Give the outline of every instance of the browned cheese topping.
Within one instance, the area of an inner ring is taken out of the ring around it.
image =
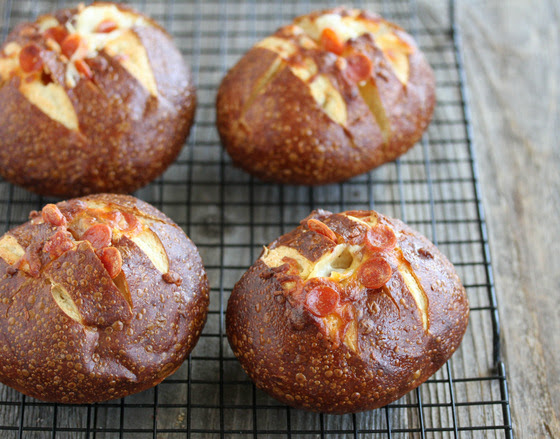
[[[52,296],[62,311],[74,320],[84,325],[89,325],[89,317],[82,314],[88,310],[78,304],[58,278],[60,272],[65,273],[67,255],[76,252],[82,252],[82,261],[93,253],[107,273],[124,300],[132,307],[132,301],[127,281],[122,270],[123,258],[117,245],[123,236],[134,242],[145,254],[161,274],[165,282],[180,285],[181,281],[177,274],[169,271],[169,259],[161,241],[149,226],[159,219],[105,202],[72,200],[67,202],[63,214],[57,205],[47,204],[40,213],[34,212],[31,216],[31,224],[38,230],[47,230],[36,234],[24,248],[12,234],[7,233],[0,240],[0,258],[10,265],[8,272],[14,273],[19,271],[33,278],[45,278],[50,282]],[[75,267],[74,269],[87,271],[87,267]]]
[[[319,15],[313,14],[296,19],[293,25],[282,28],[273,36],[264,39],[255,46],[275,52],[278,56],[276,60],[254,88],[252,95],[257,96],[283,67],[287,65],[293,74],[308,86],[313,97],[319,106],[332,120],[343,126],[348,125],[348,115],[344,98],[330,75],[322,71],[312,55],[318,51],[327,51],[337,59],[335,65],[351,83],[355,83],[361,96],[381,128],[385,141],[390,137],[389,121],[382,104],[374,77],[379,76],[382,69],[390,69],[405,88],[409,78],[409,57],[416,49],[401,38],[400,28],[376,16],[370,15],[361,11],[340,9]],[[381,51],[386,62],[383,66],[376,64],[371,47]],[[249,99],[248,108],[253,100]]]
[[[96,82],[92,67],[92,61],[101,51],[115,59],[155,97],[158,93],[155,78],[145,49],[133,28],[151,26],[153,25],[139,14],[120,9],[113,4],[98,4],[90,6],[80,6],[76,14],[70,17],[58,18],[52,15],[41,16],[34,24],[27,25],[20,33],[23,41],[12,41],[6,44],[0,55],[0,87],[11,78],[16,77],[20,78],[19,91],[33,104],[52,119],[59,122],[69,129],[78,130],[78,117],[67,93],[82,79]],[[60,78],[51,69],[60,65],[64,66]]]
[[[312,242],[312,236],[308,240],[305,234],[321,234],[333,243],[329,246],[321,246],[322,254],[302,253],[291,246],[289,242],[282,242],[265,249],[261,259],[270,269],[266,275],[274,276],[282,286],[282,290],[274,294],[283,296],[292,307],[301,307],[335,348],[342,343],[355,352],[359,350],[358,335],[359,302],[370,293],[391,295],[387,290],[387,284],[396,272],[400,273],[419,310],[425,332],[429,329],[427,297],[398,244],[398,237],[393,228],[387,224],[381,224],[375,212],[348,211],[342,214],[329,216],[320,220],[315,218],[304,220],[302,235],[298,235],[298,241]],[[341,226],[339,221],[332,219],[338,216],[348,223]]]

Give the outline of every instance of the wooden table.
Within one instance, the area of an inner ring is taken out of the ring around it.
[[[457,6],[459,31],[462,36],[466,74],[470,95],[470,104],[481,189],[486,216],[502,329],[502,340],[510,393],[510,399],[515,436],[519,438],[560,437],[560,246],[558,242],[560,238],[560,149],[556,136],[560,130],[560,31],[558,25],[560,18],[560,4],[553,0],[531,1],[525,0],[459,0]],[[421,20],[441,20],[443,1],[418,0]]]
[[[475,143],[488,229],[503,335],[503,344],[508,373],[514,431],[517,437],[533,438],[560,437],[560,141],[560,61],[560,3],[552,0],[534,1],[517,0],[469,1],[459,1],[458,20],[463,39],[465,65],[469,89]]]

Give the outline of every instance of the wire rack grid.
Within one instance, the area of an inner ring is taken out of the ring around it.
[[[500,356],[499,325],[485,223],[479,192],[461,56],[460,37],[455,24],[454,1],[386,0],[356,2],[354,6],[375,10],[413,33],[436,73],[438,102],[433,121],[420,143],[398,160],[342,184],[313,188],[265,184],[232,167],[229,159],[222,149],[215,128],[214,96],[222,76],[250,46],[295,16],[336,4],[310,1],[160,1],[146,0],[130,4],[154,17],[168,29],[191,66],[198,88],[197,122],[180,157],[161,178],[135,194],[158,207],[176,221],[197,244],[205,262],[211,285],[211,302],[208,321],[197,347],[179,371],[154,389],[118,400],[92,405],[65,405],[40,402],[0,384],[0,438],[240,438],[357,437],[480,438],[513,436],[505,368]],[[224,334],[224,314],[230,291],[237,280],[258,255],[262,246],[293,227],[312,210],[318,207],[335,211],[372,208],[403,219],[434,241],[457,267],[469,295],[471,309],[470,326],[460,349],[446,365],[419,388],[386,407],[371,412],[340,416],[313,414],[285,407],[256,389],[233,356]],[[0,181],[0,220],[3,231],[26,220],[28,212],[51,200]],[[29,0],[0,2],[0,34],[3,39],[14,25],[55,9],[71,5],[62,1]]]

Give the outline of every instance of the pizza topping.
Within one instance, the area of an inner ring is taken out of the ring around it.
[[[82,237],[82,240],[86,240],[90,242],[95,249],[101,249],[110,245],[111,244],[112,232],[111,228],[106,224],[95,224],[90,227],[86,231]]]
[[[98,24],[95,30],[98,33],[109,33],[117,29],[118,27],[117,23],[114,21],[110,19],[105,19]]]
[[[66,226],[68,222],[58,207],[54,204],[48,204],[43,207],[42,212],[42,217],[45,222],[52,225],[57,227],[62,226]]]
[[[28,246],[23,256],[14,266],[15,269],[22,269],[30,275],[34,277],[39,277],[42,264],[41,263],[40,253],[41,249],[41,243],[37,242]],[[25,267],[27,264],[27,270]]]
[[[348,78],[353,82],[361,82],[370,78],[373,70],[373,65],[370,59],[366,55],[359,53],[354,53],[346,57],[347,64],[346,73]]]
[[[127,212],[122,212],[122,219],[117,226],[124,232],[130,233],[133,232],[137,233],[142,230],[142,225],[136,216],[132,214]]]
[[[369,229],[365,237],[365,243],[371,250],[380,252],[384,251],[391,250],[396,246],[397,242],[397,238],[395,234],[392,229],[384,225],[379,224]]]
[[[90,79],[93,77],[93,73],[91,69],[87,63],[82,59],[78,59],[73,62],[78,72],[88,79]]]
[[[98,256],[107,271],[112,279],[118,276],[121,271],[122,267],[122,258],[120,252],[117,248],[113,247],[106,247],[102,249],[97,251]]]
[[[305,299],[305,306],[312,314],[318,317],[324,317],[336,310],[339,304],[340,296],[337,291],[326,284],[319,284],[319,285],[312,287],[312,289],[308,290]]]
[[[87,51],[87,46],[84,41],[82,37],[78,34],[70,34],[62,41],[61,46],[62,53],[69,59],[73,57],[78,58],[84,57]]]
[[[377,289],[382,287],[388,282],[392,275],[392,269],[389,263],[381,256],[373,256],[373,257],[364,262],[358,272],[358,278],[365,287],[371,289]]]
[[[299,275],[301,269],[300,265],[296,259],[286,256],[281,259],[287,264],[287,268],[286,273],[292,275]]]
[[[328,51],[336,54],[341,55],[344,49],[344,43],[333,29],[329,28],[325,28],[322,32],[320,38],[321,46]]]
[[[300,292],[303,288],[303,283],[301,279],[298,275],[292,275],[287,274],[279,276],[278,280],[281,285],[282,289],[287,293],[293,297],[290,298],[296,298],[297,295],[298,297]]]
[[[337,243],[337,237],[335,233],[325,224],[317,219],[312,218],[307,221],[307,225],[310,230],[320,234]]]
[[[93,77],[93,73],[90,68],[88,64],[82,59],[77,59],[74,63],[74,67],[76,67],[76,70],[88,79],[90,79]]]
[[[356,312],[357,304],[370,294],[378,294],[392,277],[393,269],[402,271],[394,262],[399,258],[394,253],[398,243],[397,236],[390,226],[379,223],[379,218],[374,211],[349,211],[341,214],[328,214],[320,217],[324,222],[316,218],[305,219],[301,222],[300,233],[305,233],[309,230],[323,235],[336,242],[336,246],[326,245],[325,241],[307,240],[305,245],[317,245],[323,249],[323,254],[312,261],[302,257],[297,248],[286,245],[273,246],[265,251],[261,259],[270,268],[260,277],[267,279],[274,277],[281,287],[273,294],[281,296],[291,305],[290,309],[302,310],[332,344],[333,349],[342,343],[355,352],[359,350],[358,335],[358,321],[361,317]],[[294,242],[303,243],[295,238]]]
[[[43,248],[43,252],[48,253],[51,259],[55,259],[59,257],[64,253],[74,247],[74,242],[71,234],[67,231],[58,230],[46,243]]]
[[[60,25],[57,26],[51,27],[45,30],[46,31],[42,34],[46,37],[45,38],[54,40],[54,41],[60,45],[62,44],[62,43],[68,35],[68,31],[67,30],[64,26]]]
[[[35,44],[32,43],[25,46],[21,51],[19,55],[19,61],[21,68],[24,72],[29,73],[41,70],[43,64],[43,60],[41,56],[41,48]]]
[[[342,13],[335,10],[315,16],[303,16],[295,20],[296,27],[301,29],[324,49],[341,57],[346,49],[363,35],[370,35],[376,45],[381,51],[397,78],[403,85],[407,84],[409,77],[409,57],[415,50],[413,46],[405,41],[405,38],[401,35],[398,27],[391,23],[381,19],[373,19],[362,17],[359,10],[351,9]],[[350,79],[358,77],[353,82],[360,82],[368,78],[371,71],[371,62],[368,64],[364,53],[364,59],[345,59],[351,63],[357,63],[356,67],[348,70]]]
[[[112,228],[124,233],[134,234],[139,233],[142,229],[142,225],[135,215],[128,212],[123,212],[116,210],[110,211],[106,211],[99,209],[88,209],[87,214],[92,218],[96,219],[105,223]]]

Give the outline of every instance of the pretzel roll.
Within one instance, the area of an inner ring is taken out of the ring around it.
[[[386,217],[373,211],[350,211],[337,214],[316,210],[294,230],[271,243],[236,285],[230,297],[226,314],[227,335],[233,351],[247,373],[258,387],[284,403],[298,408],[325,413],[350,413],[378,408],[399,398],[425,381],[442,366],[458,347],[466,330],[469,312],[466,293],[453,266],[430,241],[400,221]]]
[[[432,116],[435,100],[435,83],[433,73],[413,39],[399,27],[372,13],[339,7],[302,16],[258,43],[230,70],[220,86],[217,99],[217,124],[223,144],[236,165],[263,180],[281,183],[315,185],[342,181],[370,170],[403,154],[421,137]]]
[[[206,319],[209,298],[206,274],[196,247],[178,226],[162,213],[150,205],[130,196],[102,194],[47,205],[39,212],[32,212],[28,222],[7,232],[0,239],[0,382],[34,398],[63,403],[89,403],[122,397],[155,386],[179,367],[196,344]]]
[[[0,173],[6,180],[41,194],[65,197],[100,192],[132,192],[160,175],[177,157],[189,132],[194,116],[196,97],[190,73],[168,34],[153,20],[123,5],[100,2],[88,6],[62,10],[38,18],[36,22],[19,24],[10,34],[0,50]]]

